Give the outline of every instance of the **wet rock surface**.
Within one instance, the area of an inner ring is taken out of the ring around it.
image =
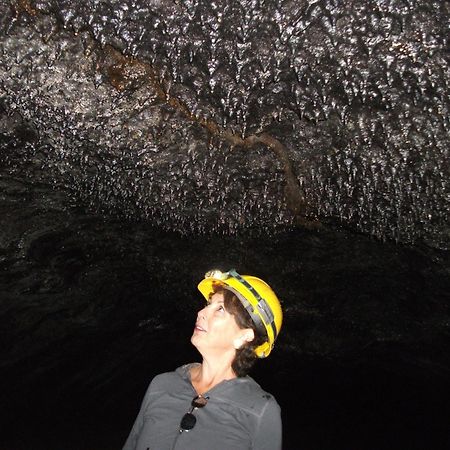
[[[339,222],[375,236],[409,242],[425,240],[428,244],[447,249],[449,240],[448,69],[447,38],[448,5],[444,2],[398,1],[227,1],[147,2],[134,0],[105,2],[47,1],[2,3],[0,72],[3,115],[18,114],[34,134],[26,160],[10,151],[9,159],[44,177],[44,181],[67,186],[96,208],[147,219],[169,230],[232,233],[251,228],[267,231],[297,221]],[[267,135],[278,145],[269,145],[260,136]]]
[[[333,450],[406,449],[448,449],[450,311],[448,101],[448,4],[440,1],[182,1],[0,1],[0,382],[2,386],[0,449],[121,449],[151,376],[199,358],[189,342],[199,298],[195,286],[206,270],[216,266],[254,273],[269,281],[283,301],[286,321],[274,354],[255,368],[254,376],[282,405],[285,449]]]

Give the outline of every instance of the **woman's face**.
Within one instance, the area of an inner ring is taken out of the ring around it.
[[[202,353],[208,351],[218,353],[230,351],[233,352],[246,341],[254,338],[248,334],[253,334],[253,330],[239,328],[233,315],[226,311],[224,304],[223,293],[216,293],[212,295],[210,302],[203,309],[198,312],[196,324],[191,339],[192,344]]]

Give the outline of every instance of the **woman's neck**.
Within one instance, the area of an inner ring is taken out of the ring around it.
[[[221,360],[209,359],[204,358],[202,363],[193,367],[191,370],[191,382],[197,393],[202,394],[208,391],[218,384],[225,380],[237,378],[231,366],[231,362],[223,362],[224,357]]]

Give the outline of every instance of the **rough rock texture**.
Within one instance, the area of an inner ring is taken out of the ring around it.
[[[95,209],[148,219],[168,230],[232,233],[245,229],[269,231],[295,223],[340,223],[375,236],[409,242],[421,240],[444,249],[449,246],[449,80],[447,44],[448,3],[440,1],[354,1],[325,0],[313,1],[249,0],[217,1],[22,1],[0,2],[0,99],[4,148],[0,162],[9,172],[70,189]]]

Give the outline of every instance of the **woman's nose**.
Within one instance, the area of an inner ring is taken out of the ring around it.
[[[206,316],[206,305],[204,308],[199,311],[198,311],[197,315],[198,319],[202,318],[203,320]]]

